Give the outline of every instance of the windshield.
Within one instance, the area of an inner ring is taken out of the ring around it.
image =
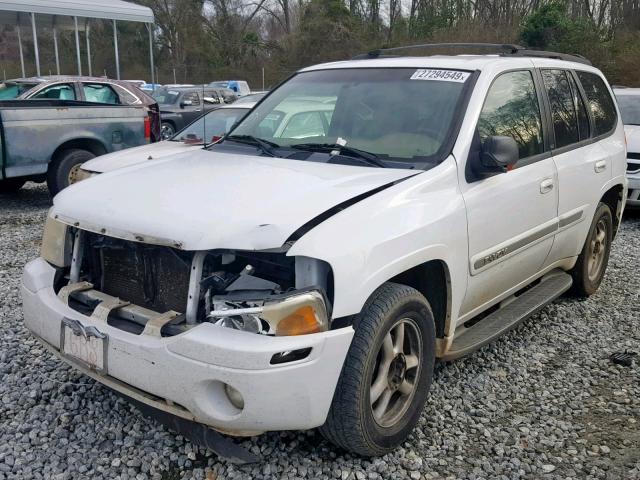
[[[174,105],[176,102],[181,92],[169,90],[162,90],[158,91],[152,95],[155,100],[161,105]]]
[[[15,99],[23,93],[33,88],[37,84],[17,83],[0,83],[0,100],[6,100]]]
[[[200,118],[176,134],[171,140],[197,144],[210,143],[218,140],[229,131],[236,121],[249,111],[249,109],[243,108],[221,108],[210,112]]]
[[[616,96],[621,113],[623,124],[628,125],[640,125],[640,95],[626,95],[622,94]]]
[[[407,68],[360,68],[313,71],[300,73],[277,89],[249,114],[231,133],[231,137],[248,136],[271,142],[279,147],[289,147],[302,144],[307,148],[311,145],[339,145],[371,154],[381,159],[405,163],[441,161],[441,152],[450,137],[455,110],[461,98],[464,85],[472,73],[463,71]]]

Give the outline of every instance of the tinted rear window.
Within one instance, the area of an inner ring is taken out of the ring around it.
[[[594,119],[595,127],[595,135],[598,136],[609,132],[615,127],[617,120],[617,116],[614,102],[607,87],[601,77],[592,73],[579,71],[577,74],[582,85],[585,91],[588,102],[588,107]]]

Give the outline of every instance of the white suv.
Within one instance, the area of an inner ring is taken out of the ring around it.
[[[624,130],[610,89],[601,72],[577,58],[512,49],[502,55],[468,56],[386,57],[376,52],[364,58],[304,68],[262,100],[218,145],[102,174],[66,189],[56,197],[46,223],[41,256],[25,267],[22,286],[25,324],[53,353],[102,383],[154,408],[236,435],[318,427],[331,442],[362,455],[381,455],[403,442],[415,426],[426,402],[436,359],[453,360],[481,347],[566,291],[585,297],[594,293],[602,281],[626,197]],[[296,115],[283,115],[295,103]]]
[[[627,206],[632,207],[640,207],[640,88],[615,88],[614,93],[617,98],[627,138],[627,163],[628,191]]]

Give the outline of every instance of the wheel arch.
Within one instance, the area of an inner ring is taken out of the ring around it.
[[[601,198],[599,202],[605,203],[611,209],[613,220],[613,239],[616,235],[621,222],[624,205],[624,186],[621,184],[615,184],[606,191]]]
[[[402,272],[389,279],[388,281],[412,287],[419,291],[427,300],[431,306],[433,313],[435,322],[437,338],[444,338],[449,330],[451,322],[451,278],[448,266],[443,260],[430,260]]]
[[[105,145],[99,140],[92,138],[78,138],[66,141],[56,148],[56,149],[51,156],[51,161],[53,161],[60,157],[63,152],[72,149],[79,149],[89,151],[95,155],[99,156],[107,153],[108,151]]]

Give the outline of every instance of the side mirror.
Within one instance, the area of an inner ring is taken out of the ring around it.
[[[183,108],[187,106],[192,106],[193,104],[194,103],[190,100],[185,100],[180,103],[181,108]]]
[[[517,143],[512,137],[504,136],[490,136],[483,143],[480,154],[472,168],[479,177],[484,178],[506,172],[518,162],[519,158],[519,148]]]

